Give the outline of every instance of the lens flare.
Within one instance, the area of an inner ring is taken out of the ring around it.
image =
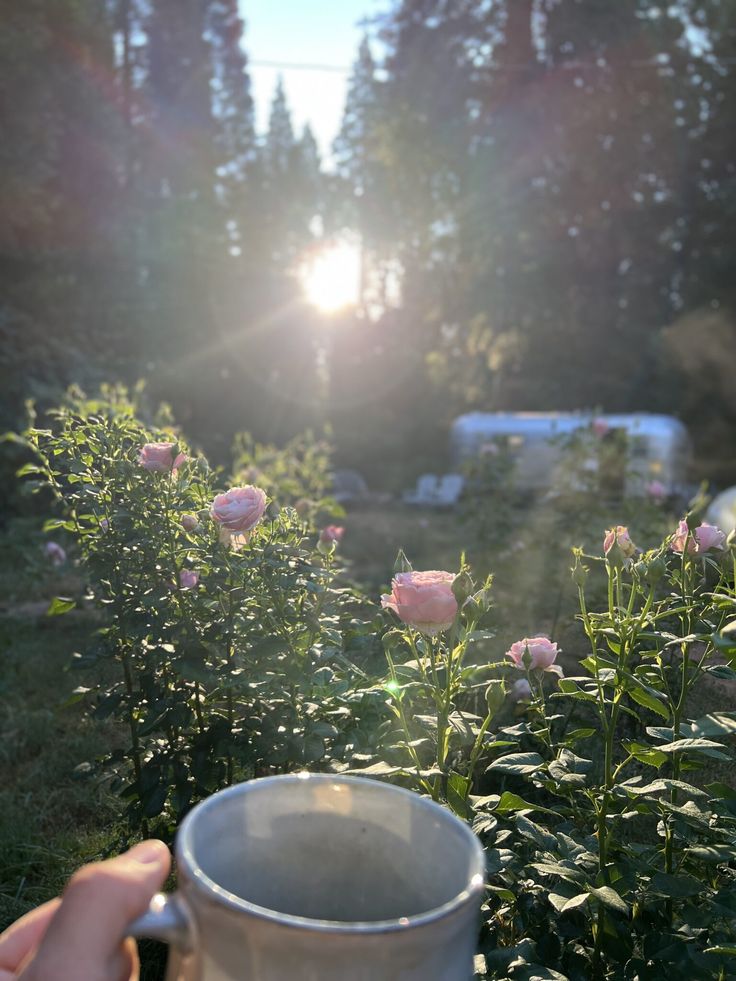
[[[360,289],[360,252],[356,246],[348,243],[330,246],[317,253],[304,264],[300,276],[304,293],[308,301],[323,313],[335,313],[358,304]]]

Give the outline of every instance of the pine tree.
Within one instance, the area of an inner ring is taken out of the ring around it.
[[[252,235],[257,213],[256,173],[257,151],[254,116],[254,107],[247,68],[247,59],[242,46],[244,25],[239,15],[237,0],[210,0],[207,13],[207,35],[211,50],[211,71],[212,111],[215,128],[216,162],[216,178],[220,205],[230,225],[229,241],[237,241],[242,252],[244,236]]]
[[[344,112],[340,131],[335,141],[333,149],[337,171],[350,185],[355,194],[364,195],[372,183],[371,165],[374,161],[376,144],[379,108],[379,100],[375,63],[367,35],[362,39],[349,81]]]
[[[300,146],[296,139],[282,78],[279,76],[272,102],[268,128],[262,153],[262,179],[264,210],[263,218],[267,251],[276,269],[283,271],[290,266],[303,248],[308,237],[308,230],[305,226],[305,212],[310,211],[310,204],[304,200],[305,188],[305,175],[301,173]],[[306,148],[310,153],[315,148]]]
[[[275,180],[287,178],[293,165],[295,138],[291,116],[286,97],[282,76],[279,76],[272,101],[264,151],[265,163],[270,179]]]
[[[16,424],[25,397],[54,398],[71,380],[92,382],[101,374],[103,362],[111,371],[121,371],[129,334],[117,308],[109,302],[109,289],[116,276],[121,136],[114,91],[113,28],[108,8],[91,0],[52,0],[19,4],[9,0],[0,0],[0,131],[0,342],[3,383],[0,394],[0,418],[4,426]]]
[[[306,123],[296,146],[296,177],[298,185],[299,228],[306,236],[310,235],[315,223],[321,224],[325,206],[324,197],[324,178],[318,145],[310,126]]]

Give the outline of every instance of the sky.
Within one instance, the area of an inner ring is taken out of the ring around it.
[[[312,127],[323,155],[327,157],[341,121],[350,69],[363,33],[359,23],[386,8],[386,0],[240,0],[241,14],[245,21],[244,45],[248,56],[258,133],[263,133],[267,127],[270,104],[279,72],[283,75],[287,98],[297,133],[307,121]],[[331,66],[342,70],[311,70],[277,66],[271,63],[290,65]]]

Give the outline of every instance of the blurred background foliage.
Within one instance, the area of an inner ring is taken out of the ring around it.
[[[281,444],[306,428],[333,425],[337,466],[358,466],[374,484],[389,486],[438,457],[451,418],[467,408],[653,410],[679,413],[694,432],[704,472],[720,483],[734,480],[733,454],[724,451],[736,432],[733,220],[736,207],[733,125],[736,63],[735,0],[584,0],[394,0],[369,24],[355,61],[341,131],[326,164],[309,129],[296,133],[282,85],[275,92],[267,133],[256,132],[248,69],[247,1],[200,0],[0,0],[0,340],[0,425],[18,426],[27,397],[51,405],[72,381],[92,390],[99,381],[146,379],[152,402],[167,400],[186,431],[216,463],[227,460],[234,433],[247,430],[257,442]],[[361,246],[360,294],[355,307],[328,318],[305,302],[297,272],[305,260],[344,235]]]

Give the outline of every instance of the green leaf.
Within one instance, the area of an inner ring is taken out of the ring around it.
[[[667,721],[670,715],[669,710],[651,691],[645,688],[636,686],[629,689],[628,693],[632,699],[640,705],[654,712]]]
[[[78,686],[66,700],[61,704],[60,708],[68,708],[80,702],[89,693],[95,689],[83,686]]]
[[[44,469],[35,463],[29,462],[20,467],[16,472],[16,477],[22,477],[28,475],[44,474]]]
[[[449,777],[447,783],[447,797],[448,803],[455,814],[466,820],[470,819],[473,815],[473,811],[467,800],[467,795],[470,782],[467,777],[453,772]]]
[[[560,678],[558,682],[559,691],[565,696],[581,700],[592,702],[597,702],[597,695],[590,692],[584,691],[578,686],[576,682],[571,679]]]
[[[557,817],[559,816],[556,812],[548,808],[528,802],[516,794],[506,791],[501,796],[493,812],[502,814],[525,810],[533,811],[537,811]]]
[[[570,731],[566,734],[565,739],[566,742],[574,742],[591,737],[598,731],[593,728],[579,728]]]
[[[736,957],[736,946],[724,946],[720,945],[718,946],[710,947],[705,949],[704,953],[708,954],[723,955]]]
[[[697,796],[706,797],[707,793],[701,789],[685,782],[668,778],[660,778],[648,784],[642,785],[635,783],[641,778],[637,777],[618,785],[619,789],[636,796],[647,795],[653,796],[659,793],[675,789],[680,790],[691,796]]]
[[[609,886],[603,886],[596,888],[591,887],[589,891],[596,898],[605,906],[617,912],[627,915],[629,914],[629,907],[617,892]]]
[[[521,753],[504,756],[492,762],[485,772],[492,772],[508,773],[518,775],[527,775],[533,773],[545,764],[542,758],[538,753],[529,752],[531,753]]]
[[[46,612],[47,616],[63,615],[73,609],[76,605],[76,601],[62,597],[54,597],[49,607]]]
[[[697,828],[710,830],[711,811],[701,810],[693,801],[687,801],[681,806],[675,805],[665,800],[661,800],[659,806],[663,809],[671,813],[679,815],[685,822]]]
[[[657,751],[670,754],[679,752],[698,753],[713,758],[727,760],[731,759],[730,755],[723,752],[723,745],[710,739],[698,738],[684,738],[657,747]]]
[[[668,758],[666,754],[659,751],[659,748],[653,748],[645,744],[633,742],[623,742],[624,747],[631,755],[634,758],[645,764],[658,768],[667,762]]]
[[[76,530],[75,525],[73,521],[57,518],[52,518],[44,522],[43,531],[46,532],[62,529],[72,532]]]
[[[693,876],[682,874],[674,875],[661,872],[657,872],[652,877],[650,884],[650,890],[657,895],[673,898],[682,898],[702,893],[704,884]]]
[[[379,761],[367,767],[347,770],[347,774],[377,777],[378,776],[391,776],[403,772],[407,772],[406,767],[400,766],[393,766],[383,761]]]
[[[688,727],[694,737],[704,737],[718,735],[730,735],[736,732],[736,713],[730,712],[713,712],[690,723]]]
[[[730,800],[736,800],[736,789],[733,788],[720,782],[714,782],[706,785],[706,790],[714,797],[718,797]]]
[[[590,899],[590,894],[586,892],[578,894],[565,902],[558,912],[562,913],[576,909],[586,904]]]
[[[687,848],[686,852],[688,856],[692,856],[702,862],[714,863],[718,864],[732,861],[734,853],[733,848],[729,845],[700,845]]]
[[[543,875],[553,875],[578,886],[584,886],[585,882],[585,876],[583,872],[572,863],[538,862],[540,863],[531,863],[531,867]]]
[[[530,820],[524,814],[517,814],[515,822],[518,833],[524,838],[528,839],[547,851],[551,851],[557,847],[557,840],[553,834]]]

